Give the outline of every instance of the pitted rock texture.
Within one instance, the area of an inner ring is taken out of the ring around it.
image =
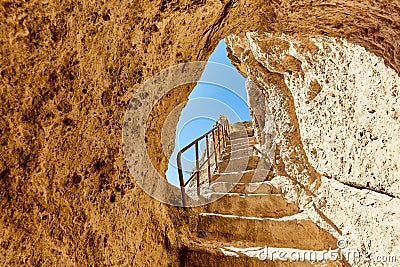
[[[247,33],[244,37],[233,35],[227,37],[227,42],[231,52],[231,56],[233,63],[241,69],[245,68],[248,76],[264,93],[275,120],[276,142],[277,149],[280,150],[280,159],[284,163],[283,172],[293,177],[304,187],[308,190],[315,190],[320,184],[320,175],[310,163],[305,152],[301,142],[300,128],[296,113],[293,97],[289,89],[285,83],[284,72],[287,70],[292,72],[292,65],[296,65],[299,71],[298,61],[292,60],[283,60],[279,56],[279,52],[289,48],[289,43],[273,38],[266,37],[261,46],[254,42],[248,37],[253,33]],[[267,52],[263,52],[264,46],[265,48]]]
[[[333,38],[321,38],[309,40],[307,44],[286,36],[274,37],[269,34],[261,35],[251,33],[247,34],[251,50],[258,61],[262,62],[269,71],[284,74],[284,81],[292,96],[302,144],[310,163],[320,173],[344,182],[369,188],[400,197],[400,150],[400,140],[396,137],[400,136],[400,98],[399,94],[400,78],[393,70],[385,66],[381,60],[361,47],[350,44],[344,40],[337,40]],[[314,48],[312,53],[309,48],[304,49],[305,44]],[[273,87],[277,84],[271,83],[268,87]]]
[[[230,34],[257,30],[300,36],[316,37],[321,36],[341,37],[384,59],[384,63],[400,73],[399,55],[400,9],[398,1],[280,1],[130,1],[3,1],[0,5],[0,149],[0,265],[12,265],[133,265],[144,266],[176,264],[178,242],[186,236],[177,237],[177,232],[188,225],[183,212],[160,204],[142,192],[128,172],[121,149],[121,136],[123,117],[129,101],[141,84],[155,73],[166,67],[187,61],[206,60],[220,39]],[[162,162],[160,172],[165,166],[165,156],[155,140],[149,150],[154,152],[154,162]],[[190,93],[190,86],[178,96],[172,95],[162,104],[176,106]]]
[[[233,60],[242,70],[246,69],[248,77],[265,92],[267,101],[272,111],[277,132],[277,144],[287,175],[299,184],[300,188],[289,190],[291,198],[295,197],[306,206],[311,204],[321,215],[349,244],[347,249],[360,252],[371,251],[373,256],[390,254],[397,255],[400,247],[399,238],[399,174],[400,151],[399,147],[400,121],[397,115],[399,103],[397,91],[400,84],[400,80],[396,72],[383,64],[383,61],[363,48],[338,39],[324,37],[306,40],[300,40],[287,36],[253,32],[241,37],[233,35],[227,38]],[[310,173],[314,170],[320,178],[318,187],[312,187]],[[307,193],[314,198],[312,203],[303,202]],[[362,266],[369,263],[363,259],[352,263]],[[305,166],[303,173],[296,172],[292,165],[297,165],[297,170]],[[292,151],[305,151],[297,154]],[[294,142],[296,146],[287,145]]]
[[[255,85],[251,80],[247,80],[246,85],[247,97],[252,119],[253,126],[257,140],[260,145],[260,151],[268,163],[268,164],[272,165],[275,159],[275,149],[276,151],[275,142],[275,135],[276,137],[274,120],[266,100],[265,96],[260,88]]]
[[[377,261],[379,257],[386,256],[386,258],[396,256],[396,260],[400,252],[400,229],[399,225],[400,219],[400,199],[383,194],[364,188],[356,188],[345,185],[333,179],[322,177],[322,184],[317,193],[318,196],[316,202],[320,204],[320,211],[331,220],[341,233],[340,239],[347,241],[346,251],[356,251],[361,255],[365,255],[366,252],[370,253],[369,257],[361,257],[358,259],[351,259],[352,266],[384,266],[384,263]],[[385,263],[390,266],[394,266],[399,263]]]

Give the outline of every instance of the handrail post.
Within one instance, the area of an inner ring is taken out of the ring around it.
[[[211,170],[211,159],[212,154],[210,154],[210,132],[212,135],[215,163],[215,170],[218,170],[218,159],[221,158],[222,153],[228,143],[228,138],[230,141],[229,132],[229,123],[227,119],[226,119],[222,121],[217,121],[215,126],[209,131],[193,141],[178,152],[177,157],[177,163],[179,179],[181,189],[182,201],[182,206],[187,208],[187,203],[185,190],[185,186],[196,176],[197,193],[200,201],[200,166],[203,167],[206,162],[202,162],[200,165],[199,145],[199,141],[205,138],[206,140],[207,166],[208,180],[210,185],[212,179]],[[192,173],[187,182],[185,183],[183,174],[182,163],[181,157],[183,153],[193,146],[195,144],[196,174]]]
[[[197,175],[196,173],[197,179],[197,194],[200,198],[200,178],[199,161],[199,151],[198,140],[195,144],[196,161],[196,167]]]
[[[220,128],[219,124],[217,128],[218,134],[218,157],[220,157],[221,152],[220,137]]]
[[[218,161],[217,157],[216,144],[215,136],[215,132],[213,129],[212,133],[213,143],[214,150],[214,154],[216,169],[218,169]]]
[[[208,179],[210,185],[211,182],[211,169],[210,164],[209,147],[209,137],[207,133],[206,138],[206,151],[207,161],[207,165]]]
[[[177,162],[178,172],[180,184],[181,189],[182,203],[183,207],[186,207],[186,202],[185,189],[185,185],[182,168],[181,155],[183,153],[179,152],[178,151],[177,158]]]
[[[222,123],[221,126],[221,132],[222,142],[222,146],[221,155],[226,145],[225,142],[224,127]]]
[[[225,122],[222,126],[222,131],[224,144],[223,147],[225,148],[227,144],[226,137],[226,133]]]
[[[223,123],[221,126],[222,143],[222,150],[224,150],[226,144],[225,143],[225,129]]]
[[[225,145],[224,142],[223,127],[222,123],[220,127],[221,134],[222,148],[223,149]],[[222,151],[221,152],[222,154]]]

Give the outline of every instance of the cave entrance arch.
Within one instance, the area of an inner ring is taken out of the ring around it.
[[[223,113],[230,123],[242,122],[251,120],[246,91],[246,80],[240,73],[231,72],[224,74],[214,72],[212,66],[208,68],[206,65],[203,75],[205,81],[211,76],[216,76],[221,82],[226,79],[228,87],[223,87],[217,84],[203,83],[197,83],[180,113],[175,135],[175,146],[173,152],[166,150],[170,141],[165,135],[162,135],[163,148],[166,155],[171,154],[168,165],[168,169],[166,173],[166,177],[169,182],[174,185],[179,186],[178,172],[176,164],[176,155],[179,150],[212,128],[215,123]],[[224,40],[221,40],[210,57],[208,61],[223,64],[233,68],[228,57]],[[183,166],[183,173],[186,181],[189,177],[195,166],[195,155],[194,146],[182,154]],[[205,138],[199,142],[200,152],[204,152],[205,146]],[[164,128],[168,128],[168,124],[175,118],[169,119],[167,118],[164,124]],[[172,117],[176,117],[175,113],[171,112]]]
[[[165,177],[165,172],[169,156],[165,151],[161,139],[172,140],[168,137],[175,136],[175,128],[180,112],[183,108],[187,99],[195,84],[211,84],[219,88],[230,89],[232,85],[229,79],[221,79],[221,77],[232,77],[240,75],[235,67],[213,62],[189,62],[170,67],[161,71],[145,82],[130,101],[123,125],[123,141],[122,145],[129,170],[140,187],[151,196],[162,202],[178,206],[182,204],[179,192],[179,188],[169,183]],[[169,120],[174,127],[172,131],[159,126],[164,124]],[[204,76],[205,69],[214,74]],[[167,117],[171,113],[175,113],[178,116]],[[246,102],[236,93],[240,101]],[[240,121],[240,116],[233,121]],[[166,137],[163,137],[163,132],[167,132]]]

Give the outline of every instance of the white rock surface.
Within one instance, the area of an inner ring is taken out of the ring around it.
[[[327,175],[341,181],[356,184],[395,195],[400,197],[400,79],[395,71],[385,66],[383,60],[367,52],[364,48],[351,44],[344,40],[339,40],[332,38],[320,38],[311,40],[318,48],[317,53],[303,52],[301,48],[302,43],[284,35],[276,38],[290,45],[289,50],[273,50],[280,54],[264,53],[259,46],[257,33],[247,34],[250,45],[258,60],[265,60],[272,70],[284,74],[286,84],[292,94],[298,119],[303,147],[311,164],[319,173]],[[301,62],[301,72],[285,72],[283,59],[291,56]],[[319,93],[312,91],[311,84],[321,87]]]
[[[298,202],[301,207],[308,207],[310,217],[325,228],[332,228],[343,236],[335,235],[346,244],[346,249],[363,253],[369,257],[350,262],[355,266],[383,266],[378,257],[396,256],[400,261],[400,121],[399,117],[400,111],[400,79],[396,73],[384,64],[383,60],[368,52],[363,48],[340,39],[324,37],[308,40],[298,40],[285,35],[276,36],[269,34],[246,33],[246,36],[229,36],[226,40],[239,69],[247,71],[247,75],[266,93],[266,98],[273,114],[277,133],[276,141],[287,173],[291,178],[278,177],[271,182],[283,191],[288,199]],[[317,181],[320,185],[316,191],[310,181]],[[312,176],[316,174],[317,180],[308,179]],[[290,181],[297,181],[301,186],[295,185]],[[312,203],[307,201],[312,195]],[[282,75],[284,83],[280,83]],[[295,117],[291,113],[294,109]]]

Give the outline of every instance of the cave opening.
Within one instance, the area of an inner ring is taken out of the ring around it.
[[[179,187],[178,171],[176,158],[178,151],[211,129],[221,115],[225,115],[230,123],[249,121],[251,120],[246,89],[246,78],[241,75],[231,63],[226,48],[226,44],[222,38],[208,60],[202,76],[201,80],[205,81],[209,80],[213,82],[198,82],[191,92],[185,105],[180,114],[178,123],[176,127],[175,142],[175,147],[169,159],[166,175],[168,182]],[[182,155],[182,165],[184,180],[188,179],[195,166],[195,147],[193,146]],[[199,143],[200,152],[204,152],[206,145],[205,139],[202,139]],[[216,67],[215,62],[219,65],[223,65],[223,68]]]

